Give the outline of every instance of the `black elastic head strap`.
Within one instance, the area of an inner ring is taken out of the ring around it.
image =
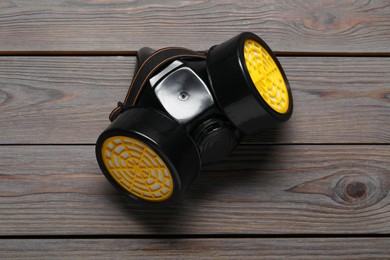
[[[178,59],[204,59],[206,58],[205,54],[187,49],[174,47],[170,47],[168,48],[160,49],[151,54],[140,66],[133,79],[126,96],[124,102],[118,102],[118,106],[113,110],[109,116],[110,121],[115,120],[118,116],[120,114],[130,107],[134,106],[144,87],[149,80],[158,69],[165,65],[169,62]]]

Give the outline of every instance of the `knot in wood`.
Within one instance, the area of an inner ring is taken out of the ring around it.
[[[366,196],[367,194],[367,188],[365,184],[361,182],[356,182],[353,182],[347,185],[346,189],[346,193],[349,197],[354,198],[361,198]]]
[[[312,194],[321,194],[327,196],[335,202],[343,205],[358,208],[365,208],[378,203],[388,195],[390,188],[390,180],[388,171],[383,172],[383,168],[378,171],[374,171],[369,175],[362,173],[357,170],[353,173],[346,171],[337,172],[331,175],[318,179],[313,180],[300,184],[288,189],[289,192]]]
[[[381,192],[381,185],[376,180],[369,176],[365,175],[356,174],[352,174],[341,177],[333,188],[333,191],[330,196],[333,200],[337,202],[345,205],[352,206],[365,207],[376,203],[382,199]]]

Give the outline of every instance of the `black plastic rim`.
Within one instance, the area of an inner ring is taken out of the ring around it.
[[[254,34],[249,32],[245,32],[221,44],[210,49],[207,60],[207,68],[211,85],[217,101],[221,108],[236,127],[246,134],[256,134],[262,131],[273,127],[287,120],[291,117],[293,109],[293,101],[290,86],[286,76],[278,60],[270,48],[261,38]],[[261,44],[268,52],[274,60],[284,79],[289,97],[289,107],[286,113],[281,114],[272,109],[265,101],[257,90],[252,80],[246,67],[244,52],[244,44],[247,39],[251,39]]]
[[[270,48],[260,37],[255,34],[249,32],[245,32],[240,35],[240,46],[237,50],[239,59],[240,59],[240,63],[242,67],[242,71],[245,75],[245,78],[247,82],[247,86],[249,86],[252,93],[263,106],[266,110],[276,118],[282,121],[286,121],[291,117],[293,106],[292,96],[290,87],[289,82],[281,65],[279,61],[273,52]],[[280,71],[286,85],[289,97],[289,107],[287,111],[283,114],[279,113],[270,107],[269,105],[261,96],[253,82],[247,68],[245,59],[244,54],[244,45],[246,40],[251,39],[259,43],[264,48],[265,48],[272,58]]]
[[[114,187],[137,203],[147,206],[157,207],[170,205],[175,202],[189,185],[196,178],[200,171],[200,156],[197,147],[184,128],[175,121],[159,111],[149,108],[134,107],[123,113],[100,135],[96,144],[96,155],[100,168],[106,177]],[[139,140],[152,149],[164,161],[170,172],[173,182],[173,192],[170,197],[163,201],[154,202],[145,200],[134,195],[128,192],[118,184],[105,167],[101,152],[104,141],[113,136],[125,136]]]

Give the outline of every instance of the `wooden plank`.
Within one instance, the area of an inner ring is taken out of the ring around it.
[[[108,116],[118,100],[123,100],[132,76],[134,65],[134,57],[0,57],[0,123],[0,143],[5,144],[16,143],[20,144],[29,143],[94,143],[99,135],[109,123]],[[244,142],[304,143],[389,143],[390,137],[390,58],[292,57],[284,57],[280,59],[290,81],[293,92],[295,110],[292,119],[279,130],[270,131],[260,136],[248,138]]]
[[[390,146],[386,145],[243,145],[229,158],[205,168],[198,179],[175,206],[158,211],[130,205],[129,201],[121,196],[102,175],[95,159],[93,146],[0,146],[0,235],[37,235],[172,234],[335,234],[390,233]]]
[[[203,0],[191,1],[181,1],[175,0],[159,2],[155,1],[78,1],[60,0],[48,2],[44,0],[5,0],[0,3],[0,53],[8,53],[37,51],[50,52],[62,51],[66,52],[79,51],[109,51],[114,52],[135,51],[144,46],[161,47],[170,45],[183,46],[200,50],[208,49],[213,45],[218,44],[243,31],[252,31],[262,36],[274,50],[285,52],[339,52],[350,53],[357,52],[370,53],[374,52],[390,53],[390,3],[386,0],[369,1],[365,0],[353,1],[279,1],[275,0],[259,1],[207,1]]]
[[[14,239],[0,240],[0,255],[5,259],[83,259],[120,258],[131,257],[131,259],[170,259],[179,257],[181,259],[288,259],[373,259],[388,259],[390,252],[390,238],[297,238],[285,239],[281,238],[271,239],[266,238],[246,239],[163,239],[54,239]]]

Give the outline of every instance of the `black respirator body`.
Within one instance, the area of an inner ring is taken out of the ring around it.
[[[142,48],[138,53],[134,77],[124,102],[120,102],[110,115],[111,125],[99,136],[96,146],[96,156],[103,173],[112,184],[134,201],[149,206],[161,206],[168,205],[177,200],[180,195],[195,179],[200,172],[202,165],[217,161],[231,153],[244,135],[253,135],[274,127],[290,118],[293,107],[291,91],[287,79],[279,62],[266,43],[253,33],[245,32],[219,45],[213,47],[206,53],[197,52],[182,48],[166,48],[155,51],[149,48]]]

